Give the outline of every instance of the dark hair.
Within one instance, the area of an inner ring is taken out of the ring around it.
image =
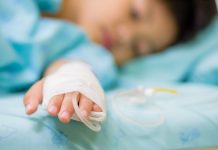
[[[199,31],[203,29],[210,24],[210,23],[216,15],[217,13],[217,9],[215,0],[164,0],[166,1],[174,16],[177,22],[179,28],[179,32],[177,38],[176,43],[181,42],[187,41],[193,38],[197,33]]]

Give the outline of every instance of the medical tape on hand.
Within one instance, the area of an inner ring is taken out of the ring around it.
[[[43,92],[43,101],[42,105],[44,109],[47,109],[49,103],[52,97],[57,96],[55,95],[65,94],[71,92],[78,92],[83,95],[85,96],[99,106],[102,110],[102,112],[93,112],[93,110],[88,118],[84,118],[81,114],[80,110],[77,103],[77,97],[72,97],[72,100],[73,106],[75,110],[76,116],[75,115],[71,118],[75,120],[76,120],[80,119],[84,124],[94,131],[100,131],[101,127],[100,125],[103,120],[104,122],[105,116],[106,118],[105,97],[104,92],[99,83],[93,72],[92,72],[90,66],[82,62],[72,62],[64,65],[53,74],[47,77],[44,83]]]

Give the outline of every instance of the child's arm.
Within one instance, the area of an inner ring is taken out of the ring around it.
[[[58,95],[53,97],[50,101],[48,107],[47,111],[50,115],[54,116],[58,116],[59,120],[63,122],[64,123],[68,123],[74,113],[74,109],[72,103],[72,97],[77,95],[80,93],[76,92],[70,92],[70,93]],[[38,107],[38,105],[42,103],[43,95],[43,86],[45,79],[46,78],[42,78],[29,89],[24,98],[24,104],[26,108],[26,113],[30,115],[36,111]],[[88,117],[91,111],[99,112],[102,111],[101,108],[86,97],[82,95],[78,101],[80,110],[82,110],[84,117]],[[60,60],[55,62],[49,66],[45,73],[45,77],[53,73],[62,66],[68,62],[66,61]]]

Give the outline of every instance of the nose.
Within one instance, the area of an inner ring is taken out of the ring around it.
[[[127,43],[131,42],[132,38],[133,40],[134,30],[131,24],[127,23],[121,23],[117,25],[115,29],[117,34],[117,37],[121,43]]]

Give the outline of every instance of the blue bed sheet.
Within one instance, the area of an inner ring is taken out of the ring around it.
[[[45,111],[40,108],[37,113],[30,117],[25,115],[23,106],[22,105],[22,94],[6,96],[0,98],[0,150],[19,149],[25,150],[34,149],[38,149],[42,150],[51,149],[55,150],[78,149],[84,150],[91,149],[96,150],[101,149],[108,150],[115,149],[119,150],[128,149],[180,149],[198,147],[214,147],[218,146],[218,141],[217,137],[218,129],[218,87],[208,86],[196,84],[176,84],[172,85],[165,85],[165,87],[176,89],[179,95],[159,94],[152,98],[153,103],[160,107],[165,118],[165,121],[161,124],[155,127],[148,127],[139,125],[128,120],[117,114],[117,108],[122,108],[123,105],[127,105],[129,102],[117,103],[114,100],[114,94],[119,91],[114,91],[107,93],[108,103],[108,115],[107,119],[103,124],[101,132],[95,133],[79,122],[73,121],[66,125],[59,122],[57,118],[48,116]],[[122,110],[124,114],[129,116],[133,120],[146,123],[146,117],[142,115],[147,108],[147,105],[134,105]],[[150,113],[151,116],[158,115],[154,113]],[[130,114],[135,113],[135,115]]]

